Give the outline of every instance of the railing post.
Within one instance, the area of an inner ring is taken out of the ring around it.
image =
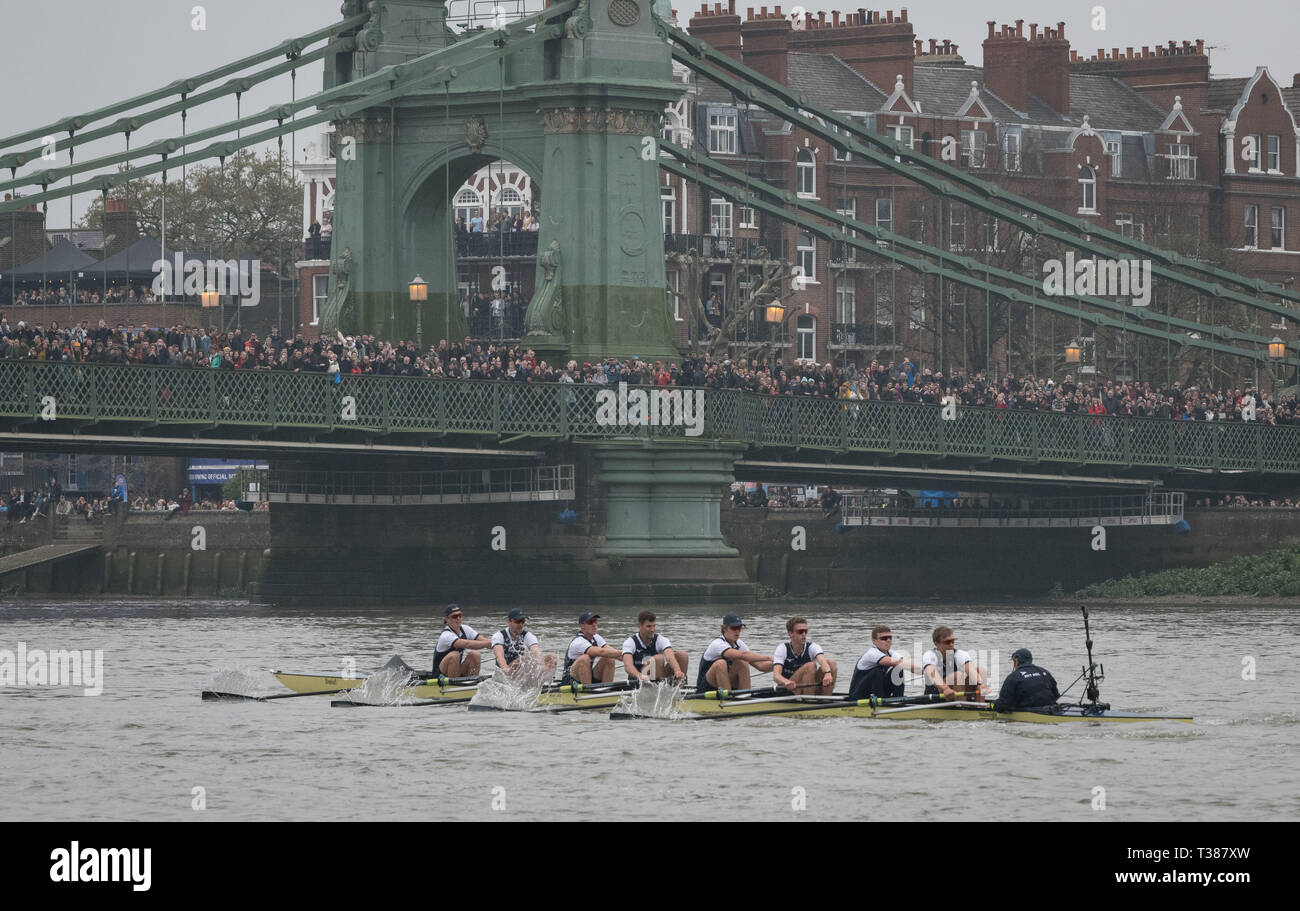
[[[446,433],[448,424],[447,413],[447,398],[450,381],[444,378],[436,381],[436,405],[435,409],[437,428],[441,433]]]
[[[1117,418],[1114,419],[1120,429],[1121,445],[1123,460],[1125,465],[1133,465],[1132,440],[1132,421],[1128,418]]]
[[[1262,473],[1264,469],[1264,450],[1263,445],[1265,426],[1256,424],[1257,431],[1255,435],[1255,458],[1256,470]]]
[[[1085,419],[1076,413],[1072,416],[1075,421],[1076,431],[1076,441],[1078,456],[1078,462],[1081,464],[1086,461],[1086,428]]]
[[[1040,412],[1032,411],[1027,413],[1030,419],[1029,435],[1031,442],[1031,453],[1033,462],[1041,462],[1042,448],[1042,430],[1045,420]]]
[[[492,391],[491,402],[491,428],[494,433],[500,434],[502,430],[500,422],[500,397],[501,385],[499,381],[494,381],[491,387]]]
[[[840,441],[840,452],[847,452],[849,448],[848,437],[849,439],[850,413],[850,405],[848,399],[836,399],[839,409]]]
[[[1205,426],[1207,432],[1211,435],[1212,455],[1212,468],[1217,471],[1222,469],[1222,455],[1223,433],[1220,427],[1217,423],[1207,423]]]
[[[938,450],[940,455],[947,456],[947,421],[943,420],[942,415],[942,408],[937,408],[933,413],[937,418],[938,427],[937,432]],[[924,414],[929,411],[927,406],[921,405]]]
[[[1171,420],[1164,422],[1167,435],[1167,463],[1166,467],[1175,467],[1176,463],[1176,423]]]
[[[216,376],[217,370],[212,368],[207,368],[207,381],[209,402],[210,418],[211,423],[215,425],[217,423],[218,413],[216,382]]]
[[[567,439],[569,436],[569,420],[568,397],[563,394],[564,390],[561,386],[557,391],[559,392],[559,432],[562,439]]]
[[[800,417],[800,411],[801,403],[806,400],[804,397],[792,397],[792,418],[791,422],[792,432],[792,440],[796,449],[802,448],[801,444]]]
[[[384,382],[381,387],[382,391],[381,396],[381,415],[384,432],[391,432],[392,428],[391,397],[391,379]]]
[[[899,450],[897,422],[897,411],[899,406],[895,403],[887,403],[888,430],[889,450],[890,454],[896,454]]]
[[[268,425],[273,428],[278,426],[278,401],[279,397],[278,393],[281,374],[275,371],[267,372],[265,382]]]
[[[981,415],[984,420],[984,427],[985,457],[991,460],[993,456],[993,432],[995,425],[995,421],[1001,420],[1005,420],[1006,411],[999,412],[995,410],[991,415],[984,415],[981,411]],[[959,410],[957,414],[962,414]]]

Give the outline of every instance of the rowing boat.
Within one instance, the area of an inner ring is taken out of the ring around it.
[[[1175,721],[1191,723],[1192,717],[1186,716],[1114,712],[1106,704],[1057,706],[1050,709],[999,713],[992,702],[927,702],[909,705],[893,703],[887,700],[867,699],[850,701],[841,697],[797,697],[765,699],[738,698],[728,699],[694,696],[682,699],[674,708],[697,718],[713,720],[774,715],[797,717],[848,717],[877,720],[977,721],[981,719],[1036,723],[1098,722],[1125,723],[1152,721]],[[624,711],[614,711],[610,717],[617,719],[647,717]]]
[[[460,684],[447,678],[433,678],[397,688],[390,696],[396,700],[412,699],[453,703],[470,701],[478,688],[473,684]],[[294,692],[315,693],[356,689],[366,683],[370,676],[353,677],[276,673],[273,675],[285,686]]]

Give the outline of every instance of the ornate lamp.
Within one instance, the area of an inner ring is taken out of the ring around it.
[[[413,302],[422,302],[427,300],[428,285],[422,277],[418,275],[409,282],[409,299]]]

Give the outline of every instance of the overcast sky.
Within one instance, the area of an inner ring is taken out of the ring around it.
[[[6,136],[138,95],[338,21],[341,0],[131,0],[0,0],[0,33],[5,36],[0,61],[0,85],[4,85],[5,122],[0,130]],[[1247,76],[1262,64],[1285,86],[1300,67],[1294,26],[1295,2],[1259,0],[1235,14],[1232,5],[1216,0],[913,0],[867,6],[898,11],[906,5],[917,38],[952,39],[968,63],[980,64],[987,19],[1010,23],[1019,18],[1048,25],[1064,20],[1071,46],[1087,57],[1100,48],[1152,45],[1204,38],[1210,47],[1212,76]],[[291,88],[287,74],[243,97],[244,114],[289,100]],[[188,119],[189,131],[235,119],[235,102],[230,98],[195,110]],[[134,147],[180,132],[179,117],[172,117],[131,137]],[[321,63],[315,63],[298,79],[298,96],[321,88]],[[67,227],[69,206],[62,200],[50,203],[49,227]],[[124,148],[120,139],[77,150],[78,158]],[[805,0],[807,10],[856,10],[858,6]],[[1093,8],[1106,8],[1106,31],[1092,30]],[[674,0],[683,24],[700,4]],[[196,5],[206,13],[205,30],[192,28]],[[77,219],[89,201],[84,194],[73,202]],[[299,150],[314,137],[310,130],[298,133]],[[740,0],[739,12],[763,5]]]

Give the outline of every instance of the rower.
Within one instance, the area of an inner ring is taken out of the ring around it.
[[[580,634],[572,640],[566,653],[564,675],[562,679],[563,684],[577,683],[590,684],[594,682],[607,683],[613,680],[616,659],[621,656],[621,652],[607,643],[597,632],[599,615],[585,610],[578,618]]]
[[[926,680],[924,694],[929,695],[941,693],[946,696],[954,695],[953,685],[975,684],[982,688],[986,681],[984,668],[975,666],[967,652],[955,648],[955,635],[951,627],[939,626],[932,633],[934,648],[925,652],[922,657],[922,673]]]
[[[696,686],[701,691],[716,689],[750,689],[750,666],[761,672],[772,670],[773,664],[772,659],[757,652],[750,651],[747,646],[739,637],[744,625],[740,616],[733,612],[724,617],[721,626],[721,634],[709,644],[701,658]]]
[[[671,677],[678,685],[685,681],[689,658],[686,653],[673,648],[668,638],[656,632],[656,615],[651,611],[643,609],[638,616],[636,633],[624,641],[622,652],[622,661],[629,680],[637,680],[645,682]]]
[[[827,657],[819,645],[808,640],[809,623],[804,616],[793,616],[786,624],[790,639],[777,647],[772,660],[774,684],[796,694],[830,695],[833,691],[838,669],[836,663]]]
[[[557,662],[554,655],[541,653],[539,641],[533,633],[525,629],[527,614],[523,609],[516,607],[509,610],[507,616],[507,626],[493,635],[491,643],[496,665],[513,677],[525,674],[542,676],[546,681],[553,677]]]
[[[463,621],[463,613],[457,604],[447,604],[444,611],[445,627],[437,642],[433,666],[433,674],[454,678],[478,675],[481,661],[479,651],[490,646],[490,640],[480,635]]]
[[[850,686],[849,700],[859,700],[874,696],[880,698],[900,697],[904,695],[904,684],[903,675],[905,671],[920,672],[921,668],[912,661],[892,652],[893,636],[889,626],[879,625],[872,628],[872,645],[857,662]]]
[[[1048,671],[1033,664],[1032,653],[1026,648],[1019,648],[1012,655],[1013,670],[1002,683],[1000,692],[994,704],[997,711],[1003,713],[1027,709],[1036,709],[1055,705],[1060,697],[1056,681]]]

